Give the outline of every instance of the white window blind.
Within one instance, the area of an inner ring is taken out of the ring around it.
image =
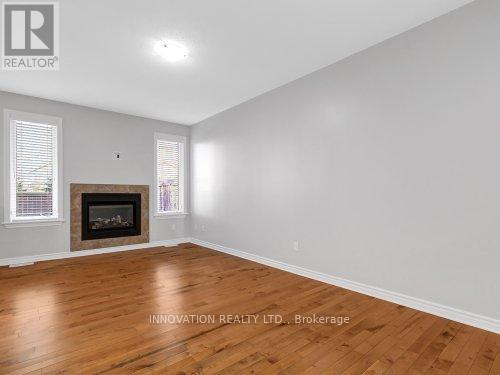
[[[157,139],[156,147],[157,147],[156,153],[157,181],[156,191],[157,213],[174,213],[183,211],[183,169],[184,143],[172,141],[164,139]]]
[[[58,216],[57,207],[57,126],[49,124],[42,124],[15,120],[11,120],[11,127],[11,200],[10,204],[11,216],[11,221],[17,219],[54,218]]]

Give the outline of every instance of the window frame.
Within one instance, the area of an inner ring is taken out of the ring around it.
[[[39,226],[60,225],[64,222],[63,215],[64,209],[63,202],[63,168],[62,119],[58,117],[6,109],[4,111],[4,220],[3,225],[6,227],[30,227]],[[12,143],[12,136],[13,126],[12,121],[23,121],[51,125],[56,127],[56,153],[54,170],[56,171],[55,178],[57,182],[53,185],[54,193],[53,206],[56,213],[53,217],[43,217],[13,218],[11,215],[11,208],[13,200],[16,196],[16,192],[12,190],[12,186],[16,186],[12,182],[14,170],[15,156],[14,152],[15,148]]]
[[[157,218],[176,218],[183,217],[188,214],[187,209],[186,191],[187,161],[187,137],[183,136],[156,132],[154,134],[154,214],[153,216]],[[158,172],[158,142],[160,141],[176,142],[182,144],[182,151],[180,155],[179,168],[179,204],[180,208],[179,211],[165,212],[158,212],[159,203],[158,199],[159,195]]]

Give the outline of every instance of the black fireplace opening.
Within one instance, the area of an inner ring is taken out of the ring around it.
[[[82,240],[100,239],[129,236],[136,236],[141,235],[141,194],[125,193],[82,193]]]

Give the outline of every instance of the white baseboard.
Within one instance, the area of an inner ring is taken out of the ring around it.
[[[438,316],[496,333],[500,334],[500,320],[484,316],[428,301],[356,282],[318,272],[278,261],[242,251],[192,238],[189,242],[205,247],[276,268],[306,277],[340,287],[374,297],[429,313]]]
[[[14,266],[24,264],[28,264],[42,261],[77,257],[100,254],[117,252],[134,250],[162,246],[174,246],[180,243],[189,242],[191,238],[177,238],[177,239],[157,241],[146,243],[120,246],[80,251],[53,253],[21,257],[0,259],[0,266]]]

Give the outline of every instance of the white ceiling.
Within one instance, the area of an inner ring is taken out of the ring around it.
[[[60,36],[60,71],[40,72],[0,71],[0,90],[8,91],[184,124],[193,124],[233,106],[309,73],[450,11],[472,0],[141,0],[60,0],[61,31]],[[173,39],[183,42],[191,51],[188,59],[181,63],[169,63],[153,54],[153,43],[160,39]]]

